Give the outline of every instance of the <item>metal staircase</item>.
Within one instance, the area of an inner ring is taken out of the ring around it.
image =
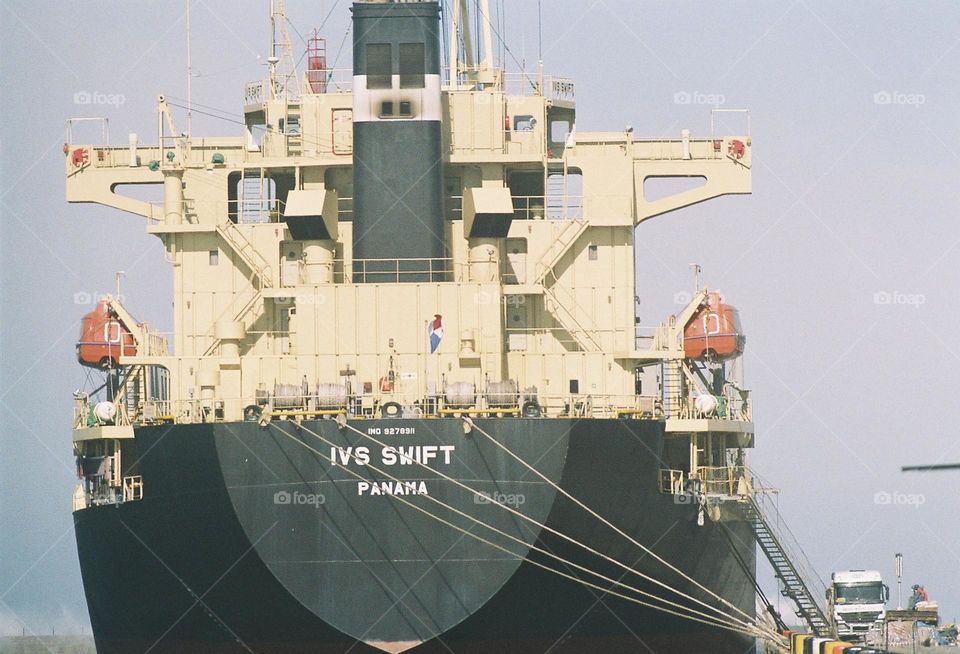
[[[600,351],[601,347],[592,330],[584,326],[577,318],[574,310],[570,308],[578,306],[573,292],[558,283],[555,275],[551,272],[554,283],[550,286],[544,285],[544,303],[547,310],[570,335],[581,349],[585,351]],[[559,297],[561,293],[565,297]]]
[[[575,293],[560,283],[555,268],[563,257],[588,227],[588,222],[581,220],[563,220],[564,224],[554,240],[536,263],[533,283],[543,286],[545,307],[583,351],[600,351],[600,345],[591,329],[580,322],[576,317],[577,305]],[[590,315],[580,307],[580,315]]]
[[[812,571],[806,558],[798,547],[793,553],[786,543],[793,537],[787,528],[777,529],[765,512],[755,495],[750,495],[744,502],[745,515],[754,532],[757,541],[784,587],[781,593],[796,604],[798,616],[802,618],[817,637],[833,637],[832,629],[824,611],[817,598],[814,590],[819,590],[819,577]]]
[[[269,263],[259,252],[238,227],[230,220],[217,226],[217,232],[223,239],[244,262],[252,272],[253,276],[252,282],[256,288],[260,289],[273,286],[272,274]]]
[[[273,287],[272,272],[269,263],[233,222],[229,221],[217,226],[217,232],[236,254],[241,258],[251,271],[251,283],[254,291],[241,308],[233,317],[233,322],[245,322],[248,315],[261,301],[263,288]],[[208,339],[212,339],[209,346],[204,350],[202,356],[207,356],[213,353],[219,344],[219,340],[214,337],[215,321],[206,335]],[[222,315],[227,315],[235,303],[231,303],[230,307]]]
[[[533,283],[538,284],[542,283],[548,274],[552,272],[561,259],[588,227],[588,222],[581,220],[567,220],[555,239],[537,262],[535,276]]]

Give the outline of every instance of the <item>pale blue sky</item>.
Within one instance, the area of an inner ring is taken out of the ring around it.
[[[757,445],[751,463],[782,492],[780,506],[819,571],[876,567],[893,583],[893,554],[904,552],[907,585],[923,582],[951,621],[960,615],[959,472],[901,474],[901,464],[960,460],[955,413],[960,403],[949,377],[960,361],[958,286],[960,174],[960,4],[953,2],[656,2],[544,0],[543,50],[547,70],[577,80],[578,130],[635,128],[636,137],[677,137],[685,127],[696,137],[709,133],[709,106],[697,102],[713,94],[727,107],[751,109],[754,165],[754,195],[721,199],[651,221],[638,228],[638,277],[642,319],[651,325],[676,308],[672,298],[692,285],[688,262],[701,263],[705,283],[719,288],[740,308],[749,339],[745,364],[756,407]],[[74,294],[110,292],[116,270],[128,271],[123,292],[138,318],[170,328],[170,274],[157,239],[146,235],[142,220],[108,208],[64,204],[62,142],[66,117],[109,115],[112,141],[122,144],[131,130],[154,142],[156,94],[185,97],[183,2],[64,2],[0,0],[2,154],[0,213],[2,280],[0,348],[0,634],[19,631],[21,622],[38,631],[78,629],[87,623],[70,515],[74,478],[70,439],[71,392],[85,381],[72,349],[84,307],[74,303]],[[269,40],[266,1],[194,2],[194,101],[239,114],[242,83],[260,77]],[[287,0],[291,20],[304,36],[334,9],[323,30],[333,59],[349,23],[348,2]],[[512,52],[533,67],[538,49],[535,0],[511,0],[506,35]],[[197,114],[194,134],[234,134],[238,126]],[[348,38],[338,65],[350,66]]]

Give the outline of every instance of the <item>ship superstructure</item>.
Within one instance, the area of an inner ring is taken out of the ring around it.
[[[455,651],[480,651],[484,624],[508,636],[517,652],[563,638],[545,618],[528,634],[508,622],[515,602],[547,588],[536,553],[571,548],[554,530],[611,557],[590,567],[664,566],[672,587],[731,612],[716,596],[753,613],[753,538],[734,501],[750,491],[743,452],[754,445],[749,395],[730,371],[744,344],[738,314],[714,290],[697,289],[688,305],[646,336],[637,334],[634,246],[638,224],[652,217],[716,197],[751,192],[750,135],[644,140],[629,131],[578,132],[574,82],[542,73],[508,73],[492,64],[489,21],[476,26],[486,56],[474,62],[469,11],[453,1],[450,65],[443,67],[438,2],[358,2],[353,5],[353,69],[327,70],[324,44],[313,35],[303,77],[292,77],[274,56],[269,79],[245,86],[242,134],[208,139],[176,132],[173,101],[158,97],[158,145],[142,145],[132,134],[127,147],[74,143],[65,145],[67,201],[97,203],[140,216],[164,245],[174,278],[172,343],[136,323],[116,298],[106,298],[84,331],[105,336],[81,341],[81,362],[106,371],[100,395],[79,395],[73,442],[84,476],[74,500],[85,584],[100,651],[132,651],[151,640],[201,652],[211,642],[257,642],[254,651],[340,651],[351,642],[388,651],[440,649],[445,637],[460,644]],[[236,589],[200,617],[208,584],[213,598],[228,587],[208,568],[218,551],[224,576],[234,553],[260,596],[297,607],[261,625]],[[569,636],[572,652],[600,643],[628,652],[622,629],[606,617]],[[162,617],[129,606],[141,593],[187,609],[188,617],[163,635]],[[668,565],[656,559],[637,565],[622,539],[644,550],[660,538],[688,550]],[[707,621],[706,652],[742,651],[751,630],[716,629]],[[652,200],[643,192],[648,179],[702,177],[699,187]],[[123,185],[163,185],[163,203],[145,203],[122,194]],[[467,547],[462,540],[477,516],[501,531]],[[684,631],[668,622],[631,625],[652,639]],[[182,586],[156,576],[172,557],[188,571],[169,570]],[[574,613],[584,598],[558,585]],[[742,532],[735,558],[723,530]],[[242,633],[225,612],[258,626]],[[181,520],[176,545],[162,539]]]

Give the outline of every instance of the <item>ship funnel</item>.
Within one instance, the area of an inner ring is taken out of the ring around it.
[[[438,2],[376,3],[353,3],[354,64],[353,107],[354,139],[353,164],[354,186],[353,232],[354,282],[412,282],[443,281],[446,268],[441,261],[446,252],[443,218],[443,176],[441,150],[440,9]]]

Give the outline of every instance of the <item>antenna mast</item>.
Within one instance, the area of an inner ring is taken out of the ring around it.
[[[192,70],[191,33],[190,8],[190,0],[186,0],[186,50],[187,72],[187,137],[192,139],[192,79],[193,75]]]
[[[475,28],[471,25],[467,0],[451,0],[452,7],[450,49],[450,86],[458,89],[460,81],[460,72],[464,73],[467,81],[482,84],[492,84],[496,82],[496,72],[493,49],[489,0],[479,0],[479,17],[480,25],[475,26],[482,39],[482,57],[479,63],[474,63],[473,41]],[[461,58],[461,39],[463,45]]]
[[[270,80],[271,92],[274,98],[299,99],[301,91],[294,58],[292,46],[287,28],[287,19],[284,0],[271,0],[271,54],[269,59],[270,67]]]

